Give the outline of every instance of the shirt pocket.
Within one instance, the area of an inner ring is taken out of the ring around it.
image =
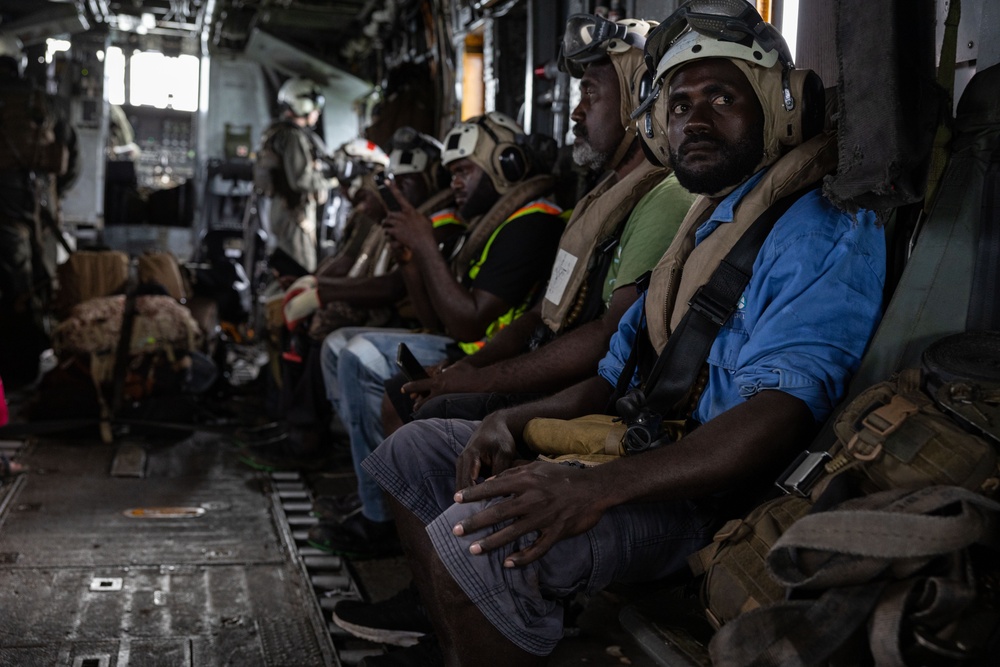
[[[721,327],[711,348],[707,360],[709,364],[725,370],[731,374],[735,373],[738,366],[741,351],[749,339],[749,334],[743,325],[742,317],[734,317]]]

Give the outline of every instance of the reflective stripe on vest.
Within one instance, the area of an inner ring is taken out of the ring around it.
[[[479,259],[472,263],[468,272],[469,279],[474,280],[478,274],[481,267],[486,261],[492,244],[499,233],[508,223],[522,216],[537,212],[560,217],[564,213],[559,207],[543,200],[537,200],[517,210],[496,228],[485,244]],[[458,346],[467,354],[473,354],[483,347],[489,339],[524,313],[533,299],[536,289],[532,289],[522,304],[509,310],[489,324],[483,338],[477,341],[469,342],[458,342]]]
[[[465,225],[455,214],[454,210],[443,210],[431,216],[432,227],[435,229],[448,225],[458,225],[464,227]]]
[[[509,325],[526,311],[528,303],[532,301],[528,298],[525,303],[516,308],[512,308],[492,322],[488,327],[484,337],[478,341],[470,342],[457,342],[458,346],[468,355],[475,353],[484,347],[487,341],[493,337],[497,332]]]
[[[529,214],[537,212],[555,216],[561,216],[562,210],[558,206],[542,200],[538,200],[527,205],[517,210],[502,223],[497,228],[491,235],[485,244],[479,258],[471,264],[467,275],[470,279],[474,280],[477,276],[481,267],[485,262],[492,244],[499,233],[507,224],[514,220]]]

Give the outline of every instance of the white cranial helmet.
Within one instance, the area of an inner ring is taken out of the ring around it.
[[[292,78],[285,82],[278,91],[278,102],[291,110],[294,115],[301,117],[306,116],[313,111],[322,111],[325,103],[325,99],[321,87],[312,80],[301,78]]]
[[[649,156],[652,161],[666,164],[669,156],[667,136],[667,103],[671,79],[686,63],[713,58],[727,59],[743,72],[760,101],[764,117],[764,154],[755,170],[771,164],[787,149],[798,145],[816,131],[817,119],[822,122],[822,83],[811,70],[795,69],[785,40],[773,26],[765,22],[753,6],[744,0],[687,0],[646,38],[644,59],[651,78],[651,92],[632,115],[640,124],[640,135],[650,150]]]
[[[389,156],[375,143],[363,138],[357,138],[349,141],[340,146],[333,154],[338,176],[341,180],[346,182],[360,175],[384,170],[390,164]]]

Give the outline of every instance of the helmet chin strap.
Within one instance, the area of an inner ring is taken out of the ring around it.
[[[638,140],[637,134],[633,132],[631,126],[626,131],[622,140],[619,144],[608,163],[608,170],[616,170],[628,154],[634,142]]]

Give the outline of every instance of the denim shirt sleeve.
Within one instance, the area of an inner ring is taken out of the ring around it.
[[[708,357],[708,382],[693,417],[702,424],[766,389],[781,390],[802,400],[818,422],[826,418],[845,392],[881,316],[885,268],[885,246],[883,230],[876,226],[873,212],[862,210],[853,215],[835,209],[817,190],[800,198],[776,224],[755,261],[752,278],[732,317],[723,326],[713,344]],[[642,321],[645,293],[623,316],[597,371],[614,387],[630,354]],[[704,238],[720,225],[732,221],[731,205],[726,211],[722,205],[698,233]],[[640,383],[635,373],[629,387]]]
[[[623,315],[620,319],[617,332],[613,335],[609,344],[609,349],[605,356],[599,363],[598,374],[613,386],[617,386],[619,377],[628,359],[636,339],[637,332],[641,324],[646,293],[644,292]],[[630,388],[638,386],[639,382],[637,371],[630,382]]]
[[[852,216],[835,208],[816,190],[804,196],[777,222],[755,261],[752,278],[734,315],[726,322],[713,344],[709,357],[709,382],[694,416],[702,423],[765,389],[779,389],[804,401],[818,422],[826,418],[845,392],[881,316],[885,266],[884,231],[875,225],[875,214],[862,210]]]

